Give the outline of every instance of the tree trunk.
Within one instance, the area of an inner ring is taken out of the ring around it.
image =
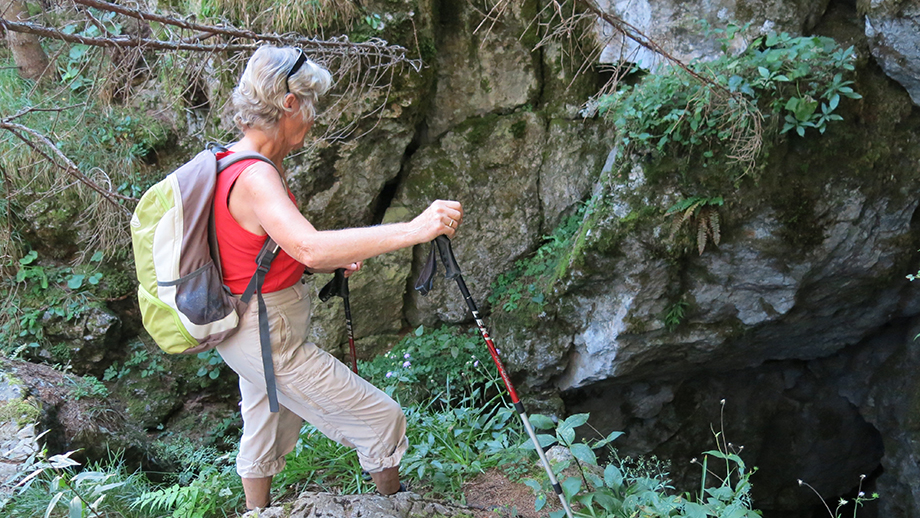
[[[49,64],[48,58],[41,46],[39,38],[34,35],[7,31],[6,38],[21,78],[39,81],[48,68]],[[10,21],[23,22],[28,21],[28,13],[22,0],[0,0],[0,12],[3,18]]]

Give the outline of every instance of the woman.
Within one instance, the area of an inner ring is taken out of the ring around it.
[[[268,506],[272,477],[284,468],[284,456],[294,448],[303,419],[308,421],[332,439],[356,449],[363,469],[370,473],[380,493],[386,495],[400,491],[398,465],[407,448],[405,417],[397,403],[318,347],[306,341],[310,312],[310,298],[301,280],[304,271],[329,273],[345,267],[347,276],[360,269],[364,259],[429,241],[442,234],[452,238],[463,218],[462,206],[456,201],[436,201],[410,222],[332,231],[317,231],[295,206],[283,172],[262,161],[248,160],[236,163],[219,175],[215,201],[215,219],[225,282],[235,294],[242,293],[255,270],[255,257],[269,235],[282,248],[266,277],[264,286],[280,412],[270,413],[260,351],[257,304],[251,303],[240,324],[239,331],[216,348],[226,363],[239,375],[244,427],[236,468],[242,479],[248,509]],[[314,104],[332,85],[329,72],[306,58],[300,49],[265,46],[254,52],[232,96],[236,122],[244,135],[229,152],[256,151],[279,165],[290,152],[301,147],[315,117]]]

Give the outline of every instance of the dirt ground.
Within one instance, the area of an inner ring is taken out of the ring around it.
[[[561,509],[561,504],[557,501],[550,499],[547,503],[539,512],[535,511],[536,496],[532,489],[521,483],[512,483],[501,470],[496,469],[485,473],[468,482],[464,485],[463,490],[468,506],[483,512],[476,518],[546,518],[551,511]],[[554,498],[551,493],[547,498]]]

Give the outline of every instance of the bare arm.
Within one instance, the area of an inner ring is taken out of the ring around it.
[[[290,199],[278,174],[271,166],[260,162],[248,167],[239,177],[229,198],[230,212],[242,227],[258,235],[269,234],[284,251],[313,271],[329,271],[385,253],[432,240],[442,233],[452,238],[463,217],[460,202],[438,200],[410,222],[319,232],[299,211]]]

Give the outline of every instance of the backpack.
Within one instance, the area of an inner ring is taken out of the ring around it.
[[[259,302],[260,335],[266,379],[272,411],[276,411],[277,403],[265,307],[261,292],[265,276],[280,247],[269,237],[257,258],[257,270],[241,298],[234,297],[223,281],[213,217],[213,204],[217,175],[232,164],[246,159],[258,159],[274,165],[268,158],[253,152],[237,152],[217,161],[216,154],[227,149],[217,144],[209,144],[205,150],[145,192],[134,211],[131,221],[132,242],[138,281],[138,301],[144,327],[161,349],[168,353],[194,354],[210,350],[235,332],[239,323],[239,316],[255,292]]]

